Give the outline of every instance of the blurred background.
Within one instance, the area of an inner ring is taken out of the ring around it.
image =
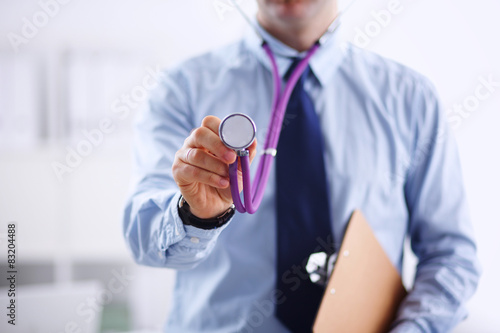
[[[159,332],[167,316],[175,272],[134,265],[122,238],[121,217],[129,186],[131,163],[132,122],[158,77],[159,70],[189,57],[236,40],[248,29],[229,0],[37,0],[0,0],[0,307],[6,313],[10,283],[7,279],[8,224],[16,224],[17,329],[6,323],[5,316],[1,311],[0,332]],[[471,211],[484,272],[478,291],[469,304],[470,316],[455,332],[500,332],[497,301],[500,297],[500,268],[498,264],[500,224],[499,201],[500,171],[500,44],[498,39],[500,3],[494,0],[467,1],[463,0],[358,0],[345,16],[343,34],[354,44],[396,60],[423,73],[435,83],[458,142]],[[409,252],[405,262],[404,279],[411,288],[415,260]],[[251,16],[256,10],[255,0],[239,0],[242,6]]]

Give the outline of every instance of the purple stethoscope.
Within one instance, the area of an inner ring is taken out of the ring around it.
[[[269,129],[267,133],[263,152],[259,162],[254,183],[251,183],[249,153],[248,147],[254,142],[256,135],[256,126],[252,119],[247,115],[240,113],[234,113],[227,116],[223,119],[219,127],[219,135],[223,143],[229,148],[234,150],[237,155],[236,161],[229,166],[229,172],[231,193],[236,210],[241,213],[248,213],[252,214],[256,212],[262,200],[274,158],[277,152],[277,147],[285,113],[291,94],[297,82],[308,65],[310,59],[316,52],[325,38],[330,35],[338,28],[340,15],[338,15],[324,35],[311,47],[292,73],[282,93],[281,81],[276,60],[271,49],[262,36],[262,46],[271,63],[274,86],[274,91]],[[240,161],[242,171],[244,204],[241,199],[238,183],[238,161]],[[252,23],[237,5],[238,9],[253,27]]]

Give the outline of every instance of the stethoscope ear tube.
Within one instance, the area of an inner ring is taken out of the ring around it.
[[[308,65],[310,59],[319,47],[319,43],[315,44],[297,66],[291,75],[281,96],[281,80],[276,62],[272,52],[267,44],[263,42],[263,47],[271,62],[274,85],[274,93],[270,123],[264,147],[264,153],[260,159],[255,179],[252,186],[250,175],[250,162],[247,149],[253,141],[255,134],[250,142],[250,132],[241,131],[238,127],[247,124],[244,119],[250,120],[255,130],[255,125],[248,115],[240,114],[233,114],[224,118],[219,128],[219,135],[227,147],[234,149],[237,153],[237,159],[229,167],[231,193],[235,207],[240,214],[246,212],[252,214],[256,212],[261,203],[269,176],[273,159],[276,154],[276,151],[284,117],[291,94],[297,82]],[[238,160],[241,165],[243,185],[243,189],[244,205],[240,196],[238,180]],[[236,128],[230,129],[224,128],[232,122]],[[228,133],[236,133],[234,139],[229,137]]]
[[[251,214],[255,213],[261,203],[271,168],[272,162],[275,156],[284,117],[288,102],[294,87],[308,64],[309,60],[318,49],[321,41],[322,44],[336,31],[340,24],[340,18],[356,0],[352,0],[349,4],[333,21],[329,28],[311,48],[305,57],[298,65],[290,77],[282,95],[281,92],[281,80],[275,58],[271,49],[252,20],[246,15],[235,0],[231,0],[237,9],[254,29],[256,33],[263,41],[262,46],[271,63],[274,87],[274,91],[269,129],[267,133],[264,148],[264,153],[260,159],[256,175],[253,186],[251,185],[250,174],[250,164],[248,154],[243,154],[247,147],[240,149],[235,149],[234,146],[225,142],[228,147],[236,150],[238,157],[234,163],[229,166],[231,192],[234,204],[238,212],[243,213],[247,212]],[[239,191],[238,178],[238,162],[240,160],[243,178],[243,186],[244,204],[242,203]],[[222,138],[220,127],[219,134]]]

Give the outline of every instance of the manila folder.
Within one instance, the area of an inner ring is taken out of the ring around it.
[[[360,211],[356,209],[350,218],[334,269],[329,281],[319,308],[313,328],[313,333],[378,333],[387,332],[406,293],[400,276],[376,238],[371,228]]]

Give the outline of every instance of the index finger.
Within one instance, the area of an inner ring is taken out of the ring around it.
[[[210,115],[203,118],[202,123],[202,127],[206,127],[207,128],[217,135],[217,136],[222,143],[222,141],[219,135],[219,127],[222,121],[221,119],[215,116]],[[228,148],[230,152],[234,153],[226,156],[226,160],[230,161],[231,163],[235,160],[236,156],[236,154],[232,149]],[[224,147],[226,147],[225,144]]]
[[[203,126],[195,129],[185,141],[184,146],[186,148],[200,148],[204,149],[220,159],[225,161],[228,163],[232,163],[236,159],[236,155],[234,151],[224,145],[217,134],[213,133],[211,129]]]
[[[216,134],[219,135],[219,128],[221,121],[222,120],[215,116],[206,116],[202,121],[202,126],[205,127],[206,127],[212,131]]]

